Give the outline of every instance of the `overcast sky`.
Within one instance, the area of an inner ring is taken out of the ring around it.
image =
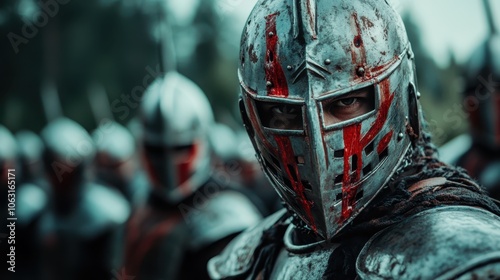
[[[439,65],[444,66],[447,64],[450,50],[454,53],[458,61],[462,62],[466,60],[473,50],[486,36],[489,31],[487,25],[482,0],[401,0],[401,11],[411,13],[422,32],[422,39],[429,52]],[[496,16],[496,25],[500,27],[500,22],[498,18],[500,15],[500,1],[496,0],[490,0],[493,12]]]

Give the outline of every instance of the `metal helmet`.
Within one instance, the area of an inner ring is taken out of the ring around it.
[[[17,147],[16,142],[14,137],[8,129],[1,125],[0,126],[0,178],[2,182],[0,186],[7,185],[8,180],[12,180],[8,178],[13,176],[8,173],[15,174],[15,172],[9,172],[9,169],[15,169],[17,164],[16,162],[17,152]]]
[[[124,187],[131,181],[135,171],[135,167],[134,163],[136,146],[135,140],[132,134],[122,125],[114,121],[108,121],[102,123],[92,134],[96,149],[96,155],[94,161],[95,174],[97,179],[118,188]]]
[[[39,178],[42,176],[42,156],[44,147],[41,139],[38,135],[31,131],[25,130],[19,132],[15,135],[18,146],[18,150],[20,162],[22,177],[24,181]]]
[[[482,43],[479,47],[475,49],[466,68],[466,77],[465,102],[467,111],[470,113],[469,118],[472,137],[475,142],[493,150],[500,150],[500,50],[500,34],[494,34],[487,40]]]
[[[242,35],[239,74],[242,92],[240,107],[244,121],[265,172],[281,197],[309,228],[326,239],[330,239],[358,215],[383,187],[395,172],[414,139],[419,135],[419,113],[413,55],[402,20],[395,10],[385,1],[373,0],[262,0],[257,3],[248,20]]]
[[[209,128],[213,126],[213,113],[209,101],[200,88],[187,78],[176,72],[169,72],[161,79],[154,81],[146,91],[141,106],[141,120],[143,127],[143,157],[146,169],[153,184],[168,201],[176,203],[188,196],[208,180],[211,172],[211,163],[209,141]]]
[[[238,152],[236,133],[227,125],[222,123],[214,123],[210,130],[209,135],[210,142],[213,153],[218,160],[222,162],[227,162],[233,160],[237,158]]]
[[[41,135],[42,140],[45,146],[43,157],[45,171],[56,196],[63,195],[61,196],[73,195],[77,192],[76,189],[86,178],[86,174],[89,163],[94,158],[95,152],[95,147],[91,138],[85,129],[77,123],[67,118],[60,118],[51,122],[42,130]]]

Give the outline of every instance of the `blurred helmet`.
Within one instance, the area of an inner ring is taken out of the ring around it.
[[[31,131],[24,130],[19,132],[15,135],[18,145],[18,150],[20,162],[21,171],[23,180],[27,180],[34,179],[41,176],[42,171],[42,155],[44,147],[41,139],[38,135]]]
[[[211,171],[211,165],[209,141],[209,130],[213,125],[213,114],[209,101],[200,88],[187,78],[175,72],[169,72],[161,79],[156,80],[146,91],[141,106],[141,119],[143,126],[143,157],[146,169],[153,184],[167,200],[173,203],[178,202],[191,194],[209,179]]]
[[[8,129],[1,125],[0,126],[0,178],[2,181],[2,185],[7,183],[8,177],[9,169],[15,169],[16,167],[17,147],[16,142],[14,137]]]
[[[87,168],[90,162],[94,158],[95,152],[95,148],[92,139],[84,128],[77,123],[67,118],[60,118],[51,122],[42,130],[41,135],[42,140],[45,146],[43,157],[45,171],[56,195],[64,195],[74,193],[76,187],[82,183],[85,179]]]
[[[500,36],[496,33],[475,49],[466,67],[466,80],[465,101],[466,109],[470,113],[469,118],[471,131],[474,141],[490,149],[496,150],[500,150]]]
[[[106,183],[116,187],[122,187],[128,183],[134,175],[135,167],[133,162],[136,148],[135,140],[131,133],[125,127],[118,123],[113,121],[108,121],[100,125],[91,135],[96,147],[96,155],[94,161],[95,174],[98,179]]]
[[[214,123],[209,132],[211,148],[216,158],[222,162],[222,163],[234,160],[238,157],[238,151],[236,134],[228,125],[221,123]]]
[[[242,35],[239,71],[242,94],[240,104],[244,121],[265,172],[282,198],[310,229],[327,239],[333,237],[361,211],[387,183],[402,161],[412,142],[419,134],[419,112],[413,56],[403,23],[399,15],[386,1],[372,0],[298,0],[262,0],[257,3],[248,20]]]

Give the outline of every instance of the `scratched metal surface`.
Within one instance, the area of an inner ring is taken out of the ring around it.
[[[409,146],[410,142],[406,127],[410,113],[411,84],[415,84],[413,57],[401,18],[385,1],[311,0],[258,1],[248,20],[242,35],[239,72],[244,109],[254,145],[258,151],[260,161],[278,193],[309,227],[327,239],[331,238],[353,219],[377,194],[399,165]],[[325,123],[322,115],[324,100],[330,100],[353,90],[370,87],[374,90],[375,106],[373,112],[330,126]],[[259,103],[268,101],[302,106],[302,127],[294,130],[264,128],[258,109]]]
[[[460,276],[464,279],[484,279],[486,278],[473,278],[472,275],[488,275],[493,272],[495,277],[486,279],[498,279],[500,268],[500,217],[496,216],[489,212],[476,208],[464,206],[448,206],[425,211],[418,214],[393,227],[389,228],[378,234],[367,243],[357,260],[357,270],[362,279],[455,279]]]

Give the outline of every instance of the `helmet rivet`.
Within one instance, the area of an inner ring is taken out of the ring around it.
[[[331,64],[331,60],[329,59],[327,59],[323,62],[327,65],[330,65]]]
[[[288,70],[292,70],[294,68],[290,65],[288,65],[287,68]]]
[[[271,81],[267,81],[266,83],[266,87],[268,87],[269,88],[273,86],[273,85]]]
[[[398,140],[399,141],[403,139],[404,138],[404,134],[403,133],[399,133],[397,138]]]
[[[359,77],[363,77],[365,74],[365,69],[363,67],[359,67],[356,72]]]
[[[275,35],[274,32],[269,32],[268,35],[270,37],[274,36]]]

